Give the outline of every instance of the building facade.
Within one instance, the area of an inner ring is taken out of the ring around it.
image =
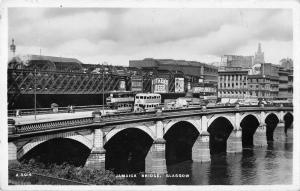
[[[293,70],[291,70],[293,69],[289,70],[288,79],[288,99],[289,101],[293,101]]]
[[[254,58],[253,56],[249,56],[233,55],[225,55],[221,57],[221,66],[230,67],[241,67],[245,69],[250,68],[252,67]]]
[[[160,59],[146,58],[142,60],[129,60],[129,67],[142,69],[143,70],[164,70],[169,71],[175,73],[180,72],[184,74],[185,81],[184,83],[187,87],[187,91],[195,93],[199,93],[199,90],[203,95],[217,96],[218,72],[217,67],[209,65],[204,63],[193,61],[180,60],[166,59]]]
[[[289,85],[288,87],[289,79],[289,71],[283,68],[279,68],[279,92],[278,99],[283,100],[288,100],[289,96],[290,98],[289,91]]]
[[[261,75],[250,75],[248,76],[249,94],[249,98],[261,100],[269,100],[273,99],[271,96],[271,81],[269,76]]]
[[[167,70],[180,71],[187,75],[197,76],[202,78],[207,82],[213,82],[217,83],[218,77],[217,79],[218,73],[217,67],[209,65],[204,63],[193,61],[180,60],[166,59],[160,59],[146,58],[142,60],[130,60],[129,63],[129,67],[144,68],[153,68],[161,70]]]
[[[278,66],[270,63],[258,63],[254,65],[253,66],[251,70],[250,70],[248,78],[249,90],[250,98],[269,100],[278,98],[279,90],[279,81]]]
[[[248,98],[249,97],[248,84],[248,71],[246,70],[242,70],[242,68],[230,67],[228,67],[224,69],[226,70],[219,70],[218,75],[219,73],[218,93],[218,97],[221,98],[242,99]]]

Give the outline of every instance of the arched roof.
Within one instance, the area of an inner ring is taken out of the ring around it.
[[[32,68],[35,63],[40,62],[38,67],[40,68],[44,68],[44,67],[40,65],[49,65],[49,67],[47,68],[55,69],[59,71],[61,70],[65,71],[66,70],[82,70],[82,62],[81,62],[77,59],[73,58],[57,57],[52,56],[36,55],[17,55],[16,57],[12,58],[12,59],[9,63],[13,62],[18,63],[22,63],[22,64],[24,68]]]

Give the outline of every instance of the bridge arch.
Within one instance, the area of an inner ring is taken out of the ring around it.
[[[168,126],[169,126],[166,131],[164,135],[164,139],[166,140],[166,161],[167,165],[169,165],[189,160],[192,160],[192,148],[200,133],[199,129],[197,128],[198,124],[194,122],[191,122],[187,120],[183,120],[185,121],[180,121],[169,123]]]
[[[261,122],[261,116],[259,114],[255,113],[243,113],[240,118],[240,124],[245,118],[246,117],[250,115],[251,115],[256,118],[258,122]]]
[[[57,138],[62,138],[71,139],[80,143],[84,145],[89,149],[92,149],[93,145],[91,141],[83,136],[83,135],[76,134],[72,132],[68,133],[64,133],[49,135],[40,137],[36,139],[32,140],[24,145],[18,150],[17,154],[17,158],[20,159],[27,153],[34,148],[39,145],[47,141]]]
[[[114,130],[107,134],[106,141],[104,145],[104,149],[106,150],[105,159],[105,169],[111,170],[117,173],[136,173],[145,171],[145,160],[148,153],[153,143],[154,139],[153,133],[149,129],[144,126],[140,126],[144,128],[129,127],[125,128],[121,128]]]
[[[217,120],[219,118],[223,118],[227,119],[228,123],[229,121],[231,125],[234,129],[235,128],[234,123],[235,125],[235,122],[233,118],[232,117],[225,114],[226,115],[215,115],[208,120],[207,127],[211,126],[211,124]]]
[[[266,123],[267,118],[271,116],[270,115],[273,117],[275,117],[275,115],[278,120],[279,123],[280,119],[280,113],[278,112],[270,112],[266,113],[264,120],[263,118],[262,120]]]
[[[104,140],[104,145],[112,138],[117,134],[122,131],[128,128],[128,127],[121,127],[113,129],[106,134],[105,133]],[[155,140],[155,133],[148,127],[144,125],[142,125],[140,126],[130,127],[131,128],[137,129],[142,131],[148,135],[154,140]]]
[[[201,125],[200,121],[194,120],[187,120],[177,121],[173,120],[171,121],[165,125],[164,130],[164,134],[165,134],[176,124],[181,122],[185,122],[190,124],[195,127],[195,130],[196,128],[198,132],[201,133]]]
[[[254,146],[253,141],[253,137],[257,129],[260,124],[260,122],[256,116],[252,114],[248,114],[241,120],[240,125],[240,126],[242,130],[242,144],[243,148],[249,147],[253,147]]]
[[[292,127],[293,121],[294,120],[293,113],[289,112],[288,112],[283,116],[284,126],[284,131],[286,136],[287,134],[287,132],[290,127]]]
[[[273,135],[274,131],[277,126],[279,122],[280,117],[279,119],[278,113],[276,116],[276,113],[271,112],[266,116],[265,120],[266,128],[267,141],[273,141],[274,139],[273,140]]]
[[[234,128],[233,123],[226,117],[217,117],[209,126],[207,130],[210,135],[209,137],[209,141],[210,153],[212,155],[222,153],[226,153],[227,147],[227,140]]]

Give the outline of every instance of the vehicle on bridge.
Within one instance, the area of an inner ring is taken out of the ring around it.
[[[133,110],[134,100],[134,93],[129,91],[113,91],[115,92],[111,92],[109,97],[106,98],[106,102],[109,108],[110,109],[115,113],[119,113],[130,112]]]
[[[161,102],[161,96],[160,94],[152,93],[138,93],[137,95],[136,93],[134,104],[134,112],[155,111],[156,111],[159,106],[160,106]]]

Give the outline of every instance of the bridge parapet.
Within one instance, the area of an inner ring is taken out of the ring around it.
[[[114,115],[102,116],[100,120],[95,121],[94,117],[85,117],[73,119],[58,120],[54,121],[39,122],[27,124],[15,124],[15,131],[9,131],[9,135],[20,134],[24,134],[32,132],[42,132],[54,130],[62,130],[78,128],[83,128],[95,126],[115,125],[118,124],[134,123],[146,121],[159,121],[169,119],[184,117],[190,117],[194,116],[199,117],[203,117],[214,114],[218,114],[233,113],[233,114],[249,112],[261,112],[264,117],[264,112],[281,112],[281,115],[283,115],[282,111],[287,111],[285,112],[293,111],[292,107],[241,107],[237,108],[222,108],[210,109],[203,110],[199,108],[184,110],[163,111],[162,113],[158,115],[154,112],[138,113],[134,113],[118,115]],[[205,130],[207,129],[207,124],[206,120],[202,119],[202,129]],[[233,124],[237,125],[241,119],[237,118]]]
[[[92,124],[94,121],[93,122],[93,117],[87,117],[85,118],[71,119],[65,120],[53,121],[47,122],[33,123],[29,124],[15,125],[15,132],[13,132],[17,134],[38,131],[43,131],[56,129],[60,128],[64,128],[76,126]]]

